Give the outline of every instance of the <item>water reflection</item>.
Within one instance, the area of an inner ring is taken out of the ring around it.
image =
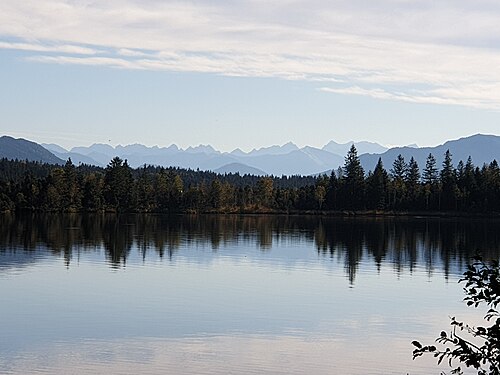
[[[479,250],[487,257],[498,258],[500,243],[497,230],[499,220],[445,220],[418,218],[391,219],[260,216],[186,216],[172,217],[157,215],[43,215],[13,216],[0,216],[0,320],[0,373],[21,374],[52,373],[118,374],[211,373],[275,374],[279,373],[414,374],[434,374],[434,360],[411,362],[411,341],[416,338],[429,343],[447,324],[450,313],[465,321],[473,321],[462,301],[462,291],[456,282],[470,256]],[[450,275],[451,283],[443,279],[442,275]]]
[[[313,243],[320,257],[343,259],[347,276],[352,284],[355,280],[361,261],[366,258],[373,260],[379,270],[384,261],[393,264],[397,272],[407,269],[411,272],[417,266],[424,267],[431,274],[436,267],[442,268],[444,274],[460,273],[464,264],[479,251],[487,258],[498,258],[500,253],[500,233],[497,229],[500,222],[496,220],[482,220],[419,218],[338,218],[286,216],[248,216],[226,215],[201,216],[117,215],[0,215],[0,270],[11,265],[34,261],[29,255],[40,255],[44,252],[63,257],[68,268],[81,252],[99,252],[103,250],[111,267],[118,268],[126,265],[132,251],[136,248],[144,260],[149,253],[154,253],[160,258],[172,259],[176,253],[187,247],[209,247],[215,252],[221,248],[244,243],[254,244],[264,252],[270,252],[276,242]]]
[[[89,340],[76,345],[70,342],[58,343],[43,349],[44,355],[32,355],[25,353],[11,365],[12,373],[29,372],[33,369],[44,369],[39,373],[49,373],[53,375],[67,375],[77,369],[87,374],[271,374],[317,374],[347,373],[351,375],[384,374],[402,375],[400,369],[407,365],[406,358],[408,343],[404,340],[397,340],[387,345],[381,346],[373,339],[356,346],[357,353],[353,353],[353,348],[342,341],[326,337],[303,338],[299,336],[233,335],[231,336],[207,336],[179,339],[164,339],[146,338],[111,341],[97,340]],[[425,367],[420,363],[411,364],[412,374],[428,374],[430,361],[424,359]],[[387,368],[386,358],[387,353],[391,353],[394,368]]]

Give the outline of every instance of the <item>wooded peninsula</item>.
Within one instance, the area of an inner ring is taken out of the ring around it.
[[[500,213],[500,168],[496,160],[480,167],[474,165],[470,157],[454,166],[451,153],[447,151],[441,166],[437,166],[435,157],[430,153],[422,170],[413,158],[407,162],[400,154],[387,172],[380,159],[371,172],[365,173],[361,164],[354,144],[346,155],[344,165],[332,173],[315,176],[265,176],[241,175],[237,173],[219,174],[211,172],[171,167],[167,168],[147,165],[136,169],[129,167],[127,161],[115,156],[105,168],[82,164],[76,167],[69,158],[64,166],[28,161],[0,159],[0,211],[67,212],[137,212],[170,213],[330,213],[351,212],[378,213],[432,212],[453,213]]]

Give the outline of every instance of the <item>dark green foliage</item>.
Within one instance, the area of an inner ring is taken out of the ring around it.
[[[438,359],[438,364],[446,359],[451,368],[457,362],[468,368],[472,368],[480,375],[500,375],[500,314],[497,308],[500,301],[500,270],[498,261],[493,261],[488,265],[479,257],[475,257],[474,262],[468,268],[460,282],[465,282],[464,291],[466,295],[464,299],[468,306],[478,307],[483,304],[489,308],[484,317],[485,326],[471,326],[452,317],[451,322],[452,330],[448,335],[444,330],[436,340],[440,347],[438,348],[434,345],[423,346],[420,342],[416,341],[411,342],[416,348],[413,352],[413,359],[429,352]],[[452,369],[451,374],[463,374],[461,366]]]
[[[118,157],[116,157],[111,160],[106,169],[104,177],[104,183],[103,192],[108,209],[119,211],[128,211],[132,209],[133,205],[133,180],[131,170],[126,161],[124,161]]]

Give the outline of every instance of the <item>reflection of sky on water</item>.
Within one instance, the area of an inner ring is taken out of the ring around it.
[[[27,352],[20,353],[4,371],[16,373],[33,374],[33,369],[55,375],[64,375],[74,373],[76,368],[78,374],[285,374],[342,374],[359,375],[376,374],[399,375],[403,373],[420,374],[439,373],[433,358],[423,358],[413,362],[409,353],[407,340],[399,339],[381,342],[378,338],[369,338],[357,341],[320,337],[308,337],[285,335],[234,334],[229,336],[202,336],[179,339],[138,338],[119,340],[88,340],[75,343],[71,342],[58,342],[42,348],[36,354]]]
[[[365,356],[376,355],[381,340],[386,345],[401,345],[400,352],[408,357],[411,352],[410,341],[426,332],[431,332],[431,340],[438,329],[448,325],[447,311],[463,310],[461,291],[453,281],[447,282],[441,274],[430,280],[426,272],[407,273],[397,276],[390,264],[378,271],[367,263],[361,266],[362,272],[353,288],[345,278],[342,264],[319,258],[315,268],[307,265],[280,267],[273,263],[259,263],[247,258],[217,257],[209,263],[190,262],[191,257],[179,257],[176,262],[163,267],[155,261],[132,265],[116,270],[110,270],[105,263],[97,263],[91,253],[89,259],[83,256],[78,264],[67,269],[61,261],[46,260],[22,273],[1,279],[2,311],[2,334],[4,338],[0,347],[8,363],[31,358],[38,361],[51,356],[62,356],[59,361],[49,361],[50,372],[64,373],[65,361],[76,361],[94,374],[109,370],[107,364],[93,363],[100,350],[84,354],[86,349],[77,347],[90,340],[112,341],[105,349],[114,355],[106,355],[108,361],[115,361],[114,345],[124,348],[123,341],[144,337],[156,338],[151,341],[159,344],[150,366],[178,366],[176,354],[187,356],[194,372],[203,373],[204,367],[194,359],[203,355],[189,350],[200,350],[191,340],[208,340],[207,337],[223,336],[218,342],[224,348],[214,349],[213,369],[238,365],[238,352],[250,351],[249,355],[258,358],[262,349],[254,335],[268,336],[263,344],[270,356],[276,356],[286,362],[307,353],[314,358],[317,350],[329,351],[331,356],[343,361],[346,355]],[[131,346],[132,355],[126,358],[139,371],[144,362],[135,363],[136,349]],[[316,373],[326,372],[327,363],[310,365]],[[264,360],[260,365],[262,372],[275,373],[272,367]],[[231,357],[233,365],[218,356],[218,350]],[[61,354],[56,353],[59,342],[69,345]],[[339,349],[339,342],[354,349],[345,353]],[[233,340],[243,348],[232,348],[226,340]],[[47,346],[56,346],[53,353],[44,353]],[[284,359],[295,350],[303,354]],[[428,318],[440,318],[440,325]],[[367,362],[358,367],[361,374]],[[14,373],[21,374],[21,363]],[[312,344],[319,340],[321,349]],[[295,346],[286,350],[289,341]]]
[[[169,256],[162,256],[150,240],[141,242],[145,235],[138,232],[130,238],[125,259],[118,267],[110,267],[109,245],[82,245],[80,241],[68,242],[68,251],[55,251],[38,240],[35,250],[4,248],[0,252],[0,317],[0,373],[27,374],[42,371],[57,374],[68,373],[68,369],[90,374],[146,373],[265,373],[428,374],[435,361],[411,361],[411,340],[418,339],[431,343],[441,329],[448,327],[450,314],[469,320],[472,315],[462,302],[462,289],[457,283],[464,258],[435,246],[431,252],[423,240],[414,247],[415,253],[396,250],[395,236],[371,242],[370,249],[365,241],[353,256],[347,249],[329,247],[328,243],[339,243],[338,238],[322,241],[317,238],[325,235],[302,229],[295,222],[295,227],[271,235],[271,247],[263,249],[250,230],[230,240],[218,242],[217,249],[202,235],[186,234],[179,230],[176,250]],[[375,244],[386,243],[382,257],[374,248]],[[326,244],[327,252],[318,251],[318,244]],[[351,279],[349,270],[354,264],[356,277]]]

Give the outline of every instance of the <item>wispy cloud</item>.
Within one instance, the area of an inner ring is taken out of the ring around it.
[[[30,60],[47,63],[95,65],[126,69],[202,72],[234,76],[262,77],[329,82],[323,91],[347,95],[362,95],[385,100],[397,100],[415,103],[460,105],[483,109],[500,110],[500,4],[494,1],[443,0],[438,3],[431,1],[382,0],[375,2],[292,0],[271,3],[258,0],[245,0],[236,2],[202,2],[194,3],[147,0],[110,0],[103,2],[52,0],[5,0],[0,3],[0,41],[0,49],[18,49],[32,52]]]
[[[70,54],[83,55],[95,55],[101,51],[91,48],[75,45],[59,44],[51,45],[40,43],[30,43],[8,42],[0,41],[0,49],[5,49],[18,50],[38,52],[50,52]]]
[[[319,90],[339,94],[343,94],[365,96],[377,99],[385,99],[401,101],[412,103],[431,104],[445,104],[449,105],[464,104],[464,101],[459,101],[434,95],[420,95],[416,93],[411,94],[402,92],[389,92],[382,89],[366,89],[356,86],[344,88],[334,88],[324,87]],[[476,106],[480,107],[480,103],[470,102],[469,106]]]

